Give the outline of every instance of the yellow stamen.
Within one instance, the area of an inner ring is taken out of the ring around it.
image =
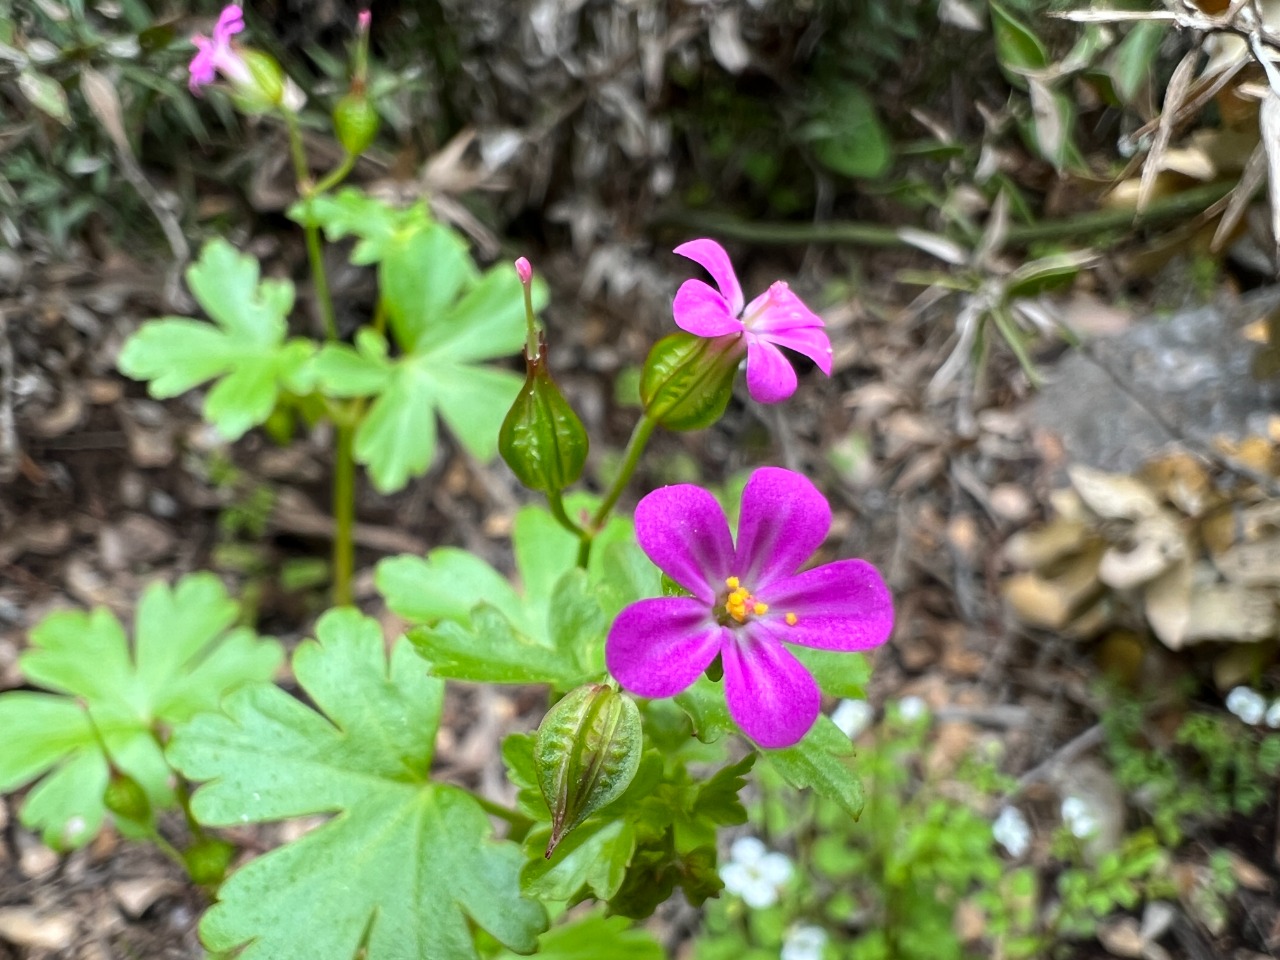
[[[785,622],[790,626],[794,626],[798,621],[797,615],[793,612],[789,612],[785,614]]]
[[[739,578],[731,576],[725,580],[726,585],[731,591],[735,591],[739,589],[740,583]]]
[[[767,603],[755,602],[752,609],[754,614],[758,616],[762,615],[767,612],[768,608]]]

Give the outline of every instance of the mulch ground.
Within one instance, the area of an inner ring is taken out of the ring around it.
[[[1013,775],[1037,769],[1093,723],[1092,660],[1073,641],[1042,636],[1032,644],[1007,616],[998,595],[1001,543],[1041,514],[1057,470],[1025,412],[1026,380],[1009,359],[997,356],[986,379],[999,387],[976,397],[964,382],[941,400],[927,403],[925,387],[948,349],[945,324],[894,305],[900,299],[886,282],[829,305],[820,284],[842,266],[828,254],[808,257],[794,285],[830,319],[836,368],[830,381],[809,370],[794,400],[768,409],[736,399],[722,422],[705,433],[659,436],[631,495],[651,484],[695,477],[714,482],[766,461],[807,472],[829,493],[836,513],[829,553],[869,558],[887,575],[899,608],[895,637],[875,657],[872,702],[918,693],[940,718],[927,764],[941,771],[986,740],[998,741]],[[167,312],[164,276],[153,262],[77,249],[58,262],[4,252],[0,276],[0,691],[21,685],[16,665],[26,630],[52,609],[103,604],[125,619],[145,582],[212,566],[255,605],[260,627],[291,645],[303,637],[325,601],[320,588],[286,591],[268,574],[285,563],[327,553],[327,436],[322,430],[281,447],[257,435],[228,448],[202,424],[192,396],[159,404],[113,370],[118,346],[143,318]],[[0,958],[200,957],[194,929],[206,899],[158,852],[126,844],[109,830],[85,850],[60,857],[17,822],[21,795],[0,801]],[[547,316],[557,373],[596,439],[591,469],[624,442],[635,413],[614,401],[615,381],[669,325],[669,299],[686,266],[660,249],[649,272],[620,298],[605,288],[581,297],[576,258],[551,252],[540,258],[556,292]],[[510,570],[506,537],[515,508],[528,500],[503,465],[480,465],[447,443],[429,475],[391,499],[361,489],[358,602],[395,629],[372,588],[371,566],[382,556],[454,543]],[[438,758],[442,776],[500,795],[504,789],[497,749],[502,732],[535,725],[541,706],[536,693],[469,689],[452,692]],[[1260,889],[1241,891],[1231,932],[1216,940],[1183,916],[1165,944],[1176,957],[1273,956],[1278,938],[1274,897],[1274,814],[1263,828],[1222,838],[1258,869]],[[795,277],[796,262],[776,256],[744,270],[744,288],[759,289],[778,276]],[[233,839],[260,853],[307,824],[241,830]],[[336,291],[349,310],[368,308],[369,278],[353,272]],[[284,270],[300,262],[285,245]]]

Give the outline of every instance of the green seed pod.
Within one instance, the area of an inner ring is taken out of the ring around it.
[[[644,747],[640,713],[633,700],[606,684],[588,684],[571,691],[549,711],[538,728],[534,746],[534,759],[541,789],[552,814],[552,830],[545,856],[549,859],[560,841],[591,814],[621,796],[635,776]]]
[[[149,825],[152,821],[152,809],[150,801],[145,790],[137,780],[118,770],[113,770],[103,794],[103,805],[119,819],[143,826]]]
[[[526,487],[548,493],[557,493],[576,481],[582,474],[588,450],[588,437],[584,426],[553,380],[548,369],[546,339],[539,335],[537,356],[530,358],[526,350],[526,381],[502,424],[499,435],[499,450],[505,462]]]
[[[197,840],[182,853],[183,859],[187,871],[192,881],[201,886],[216,886],[223,881],[235,852],[235,847],[226,841],[213,837],[207,836]]]
[[[353,91],[342,97],[335,106],[333,112],[333,120],[336,136],[343,147],[351,156],[359,156],[367,149],[376,137],[380,124],[379,115],[369,99],[362,93],[358,94]]]
[[[641,401],[646,414],[665,428],[679,431],[705,428],[718,420],[728,404],[737,367],[745,348],[741,336],[736,334],[713,338],[703,338],[682,332],[665,337],[653,346],[643,368],[640,384]]]

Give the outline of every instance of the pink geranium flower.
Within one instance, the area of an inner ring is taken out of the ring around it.
[[[747,344],[747,385],[752,398],[761,403],[774,403],[786,399],[796,390],[796,372],[778,347],[786,347],[807,356],[829,377],[832,349],[821,318],[812,312],[782,280],[776,282],[744,308],[745,297],[725,249],[711,239],[698,239],[680,245],[673,251],[702,265],[715,280],[719,292],[701,280],[686,280],[678,290],[672,307],[678,327],[697,336],[711,338],[740,332]]]
[[[248,66],[233,46],[231,38],[244,30],[244,21],[241,7],[233,4],[224,8],[215,26],[212,39],[200,35],[192,36],[192,43],[199,49],[189,66],[189,87],[193,93],[199,94],[202,87],[212,84],[220,71],[227,80],[247,84],[252,80]]]
[[[820,710],[820,692],[815,680],[785,646],[792,643],[826,650],[862,651],[885,643],[893,625],[891,594],[876,569],[861,559],[842,560],[796,573],[827,536],[831,519],[829,503],[808,479],[785,469],[766,467],[754,472],[744,489],[736,548],[723,512],[710,493],[694,485],[672,485],[650,492],[637,506],[635,517],[637,541],[656,566],[693,596],[641,600],[625,608],[612,625],[605,645],[608,670],[628,691],[646,698],[671,697],[692,685],[718,655],[722,660],[728,710],[742,731],[763,748],[787,747],[799,741],[811,727]]]

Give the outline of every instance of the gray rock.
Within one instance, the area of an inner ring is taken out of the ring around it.
[[[1242,339],[1242,328],[1280,307],[1280,288],[1268,288],[1233,302],[1210,305],[1166,318],[1143,319],[1121,335],[1091,340],[1083,348],[1068,352],[1055,366],[1045,371],[1047,383],[1031,403],[1032,419],[1038,427],[1059,436],[1071,461],[1111,471],[1130,472],[1157,452],[1185,441],[1200,449],[1220,434],[1237,438],[1253,433],[1266,435],[1268,418],[1280,410],[1280,380],[1255,380],[1250,369],[1257,346]]]

